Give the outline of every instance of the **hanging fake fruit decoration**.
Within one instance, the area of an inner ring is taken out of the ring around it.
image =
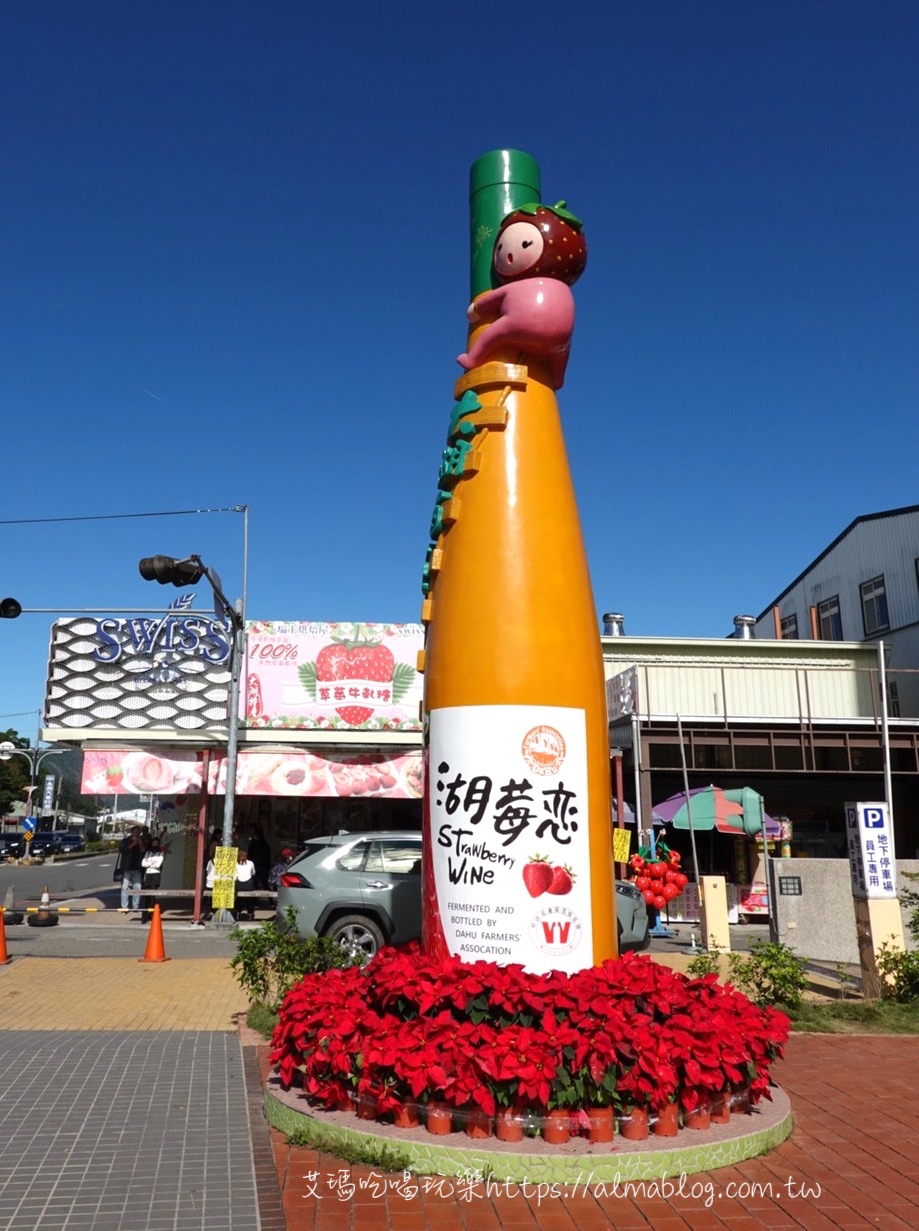
[[[642,894],[647,904],[659,911],[681,894],[689,879],[680,867],[681,857],[679,852],[670,848],[660,840],[653,849],[642,847],[628,859],[631,872],[630,880]]]

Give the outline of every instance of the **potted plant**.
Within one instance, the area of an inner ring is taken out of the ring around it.
[[[613,1100],[615,1096],[615,1073],[609,1072],[609,1086],[601,1082],[600,1086],[591,1089],[582,1108],[587,1117],[589,1139],[594,1143],[613,1141],[615,1121]]]
[[[648,1092],[648,1102],[651,1110],[652,1130],[657,1136],[676,1136],[679,1130],[680,1108],[677,1102],[679,1079],[676,1068],[668,1057],[670,1049],[668,1042],[661,1038],[658,1047],[654,1068],[653,1089]]]
[[[613,1140],[615,1125],[614,1107],[617,1079],[614,1050],[605,1047],[601,1031],[592,1041],[591,1049],[584,1062],[571,1079],[572,1103],[577,1109],[577,1118],[592,1142],[607,1142]]]
[[[571,1106],[574,1099],[574,1087],[569,1078],[564,1084],[553,1082],[553,1087],[542,1114],[541,1123],[542,1138],[549,1144],[563,1144],[569,1141],[571,1133]]]
[[[635,1102],[633,1096],[627,1095],[617,1095],[616,1104],[620,1135],[627,1140],[643,1140],[647,1138],[649,1133],[649,1112],[647,1106]]]
[[[674,1097],[661,1096],[653,1101],[651,1105],[652,1132],[658,1136],[676,1136],[679,1130],[680,1112],[679,1105]]]

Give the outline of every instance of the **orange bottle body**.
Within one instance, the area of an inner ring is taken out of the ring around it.
[[[521,373],[522,356],[507,352],[460,380],[466,403],[478,407],[454,419],[448,450],[465,441],[462,473],[441,476],[441,533],[436,537],[424,614],[427,631],[424,660],[427,769],[424,942],[427,952],[521,963],[533,970],[577,970],[616,955],[608,738],[603,664],[589,573],[555,392],[547,370],[534,363]]]

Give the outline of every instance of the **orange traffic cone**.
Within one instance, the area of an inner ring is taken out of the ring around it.
[[[9,964],[12,960],[7,953],[5,930],[4,910],[0,907],[0,964]]]
[[[170,960],[165,954],[160,907],[157,903],[153,908],[150,930],[144,957],[138,960],[142,962],[164,962]]]

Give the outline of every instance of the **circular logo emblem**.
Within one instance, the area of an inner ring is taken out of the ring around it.
[[[570,907],[559,905],[551,905],[539,910],[531,919],[528,930],[530,942],[541,952],[551,957],[560,957],[573,951],[579,945],[582,935],[582,927],[579,917]]]
[[[558,773],[565,758],[566,748],[564,738],[558,730],[548,725],[539,725],[529,730],[522,741],[522,753],[529,768],[535,773],[542,775]]]

